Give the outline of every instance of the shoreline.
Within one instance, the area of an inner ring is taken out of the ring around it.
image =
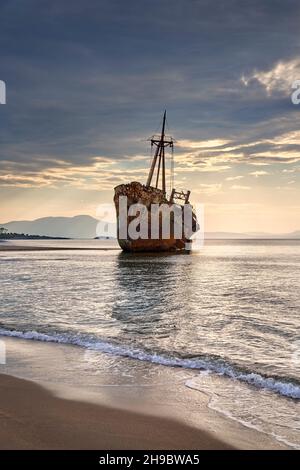
[[[121,249],[116,247],[49,247],[51,246],[46,247],[22,246],[4,246],[0,245],[0,252],[22,252],[27,251],[31,252],[42,251],[112,251],[110,250],[116,251],[120,251],[121,253]]]
[[[86,241],[82,240],[66,240],[52,239],[50,240],[27,240],[24,244],[24,240],[0,240],[0,252],[35,252],[46,251],[44,252],[53,251],[85,251],[121,251],[120,247],[116,244],[109,244],[105,245],[104,243],[97,245],[94,240],[90,240],[90,246],[83,246]],[[55,244],[57,242],[60,244]]]
[[[106,406],[57,397],[46,389],[36,383],[4,374],[0,374],[1,405],[0,420],[0,449],[90,449],[107,450],[120,449],[124,450],[141,449],[153,450],[158,449],[175,449],[226,450],[235,448],[208,433],[170,418],[162,418]]]
[[[2,396],[0,414],[0,447],[10,449],[70,448],[75,449],[199,449],[272,449],[277,450],[290,448],[275,440],[272,436],[247,427],[209,408],[209,397],[204,393],[187,388],[185,384],[188,375],[193,372],[110,355],[105,353],[89,352],[77,346],[48,343],[0,336],[7,349],[7,365],[0,368],[0,391]],[[57,434],[61,440],[56,441]]]

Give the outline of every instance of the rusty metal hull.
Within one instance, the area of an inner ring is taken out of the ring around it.
[[[147,253],[156,252],[172,252],[181,251],[185,250],[185,242],[181,240],[174,240],[169,239],[165,240],[140,240],[142,239],[134,240],[122,240],[118,238],[119,244],[123,251],[128,252],[149,252]]]
[[[148,209],[148,217],[150,221],[151,204],[166,204],[171,205],[171,202],[167,200],[164,194],[161,190],[143,185],[138,182],[132,182],[132,183],[120,185],[115,188],[114,202],[116,207],[117,219],[119,218],[119,200],[120,196],[127,196],[127,206],[138,203],[142,204]],[[184,251],[186,247],[186,243],[191,241],[184,237],[179,239],[173,237],[174,227],[170,229],[171,237],[166,239],[160,238],[156,239],[152,239],[149,232],[149,239],[141,239],[133,240],[128,237],[127,239],[121,239],[118,231],[118,242],[122,250],[126,252],[169,252]],[[193,224],[195,228],[197,226],[196,215],[193,218]],[[132,218],[128,217],[127,220],[128,226]]]

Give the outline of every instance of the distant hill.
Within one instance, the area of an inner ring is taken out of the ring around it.
[[[96,229],[99,222],[97,219],[87,215],[79,215],[81,216],[69,217],[50,217],[40,218],[33,221],[14,221],[2,224],[0,226],[6,228],[9,232],[29,234],[36,234],[42,236],[76,238],[84,239],[87,238],[96,238]]]
[[[101,230],[99,231],[99,226],[105,224],[90,216],[86,215],[81,215],[73,217],[50,217],[40,218],[33,221],[14,221],[1,224],[0,222],[0,227],[6,228],[9,232],[23,234],[33,234],[42,236],[67,238],[92,239],[102,234]],[[276,234],[257,232],[244,233],[226,232],[206,232],[205,237],[207,239],[294,239],[300,239],[300,230],[290,233]],[[108,224],[111,231],[113,224]]]

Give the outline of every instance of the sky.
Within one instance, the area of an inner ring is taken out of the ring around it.
[[[168,130],[175,139],[175,188],[192,190],[191,202],[204,204],[206,231],[265,232],[283,233],[300,230],[300,106],[291,103],[292,83],[300,77],[300,2],[296,0],[209,1],[203,0],[91,0],[87,1],[1,0],[0,31],[0,79],[6,82],[7,103],[0,106],[0,223],[16,220],[32,220],[39,217],[87,214],[96,216],[100,204],[112,202],[114,186],[132,181],[146,182],[151,156],[148,138],[159,129],[163,111],[167,108]]]

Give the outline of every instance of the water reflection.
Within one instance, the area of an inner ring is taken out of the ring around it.
[[[122,323],[124,332],[141,335],[152,335],[155,327],[157,333],[161,334],[170,322],[167,317],[174,304],[174,293],[176,296],[176,287],[178,276],[178,267],[174,255],[159,254],[135,255],[122,253],[118,255],[117,264],[115,272],[115,286],[117,294],[112,309],[112,317]]]

